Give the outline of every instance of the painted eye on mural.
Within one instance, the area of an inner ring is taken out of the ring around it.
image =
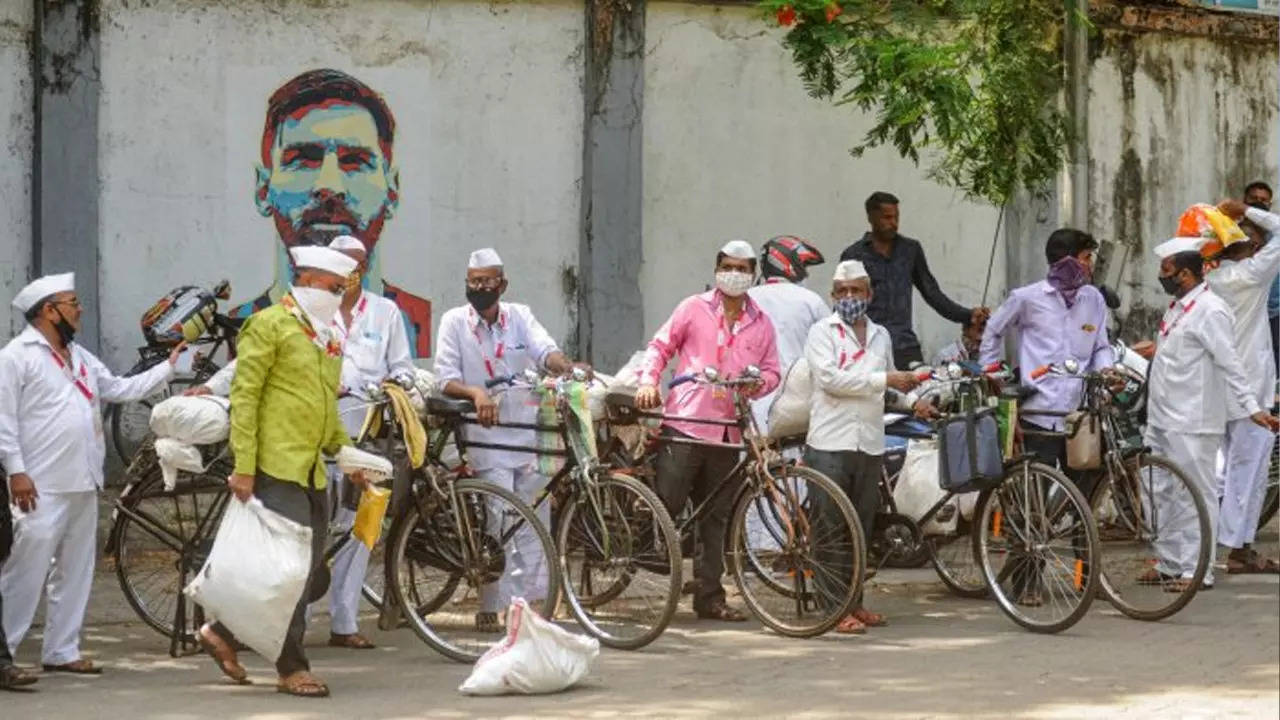
[[[369,150],[362,148],[341,148],[339,151],[339,162],[342,169],[347,172],[359,170],[366,170],[374,168],[374,154]]]
[[[325,149],[321,144],[299,144],[289,146],[283,150],[281,157],[282,166],[293,169],[302,168],[312,169],[320,167],[323,162]]]

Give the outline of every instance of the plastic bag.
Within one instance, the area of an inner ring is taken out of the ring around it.
[[[344,474],[350,475],[358,471],[363,472],[368,480],[372,482],[379,482],[392,474],[393,470],[391,462],[383,457],[348,445],[340,448],[335,458],[339,470]]]
[[[584,677],[590,669],[590,664],[599,653],[599,643],[596,639],[571,633],[556,626],[535,613],[523,598],[514,598],[507,613],[507,636],[487,651],[477,662],[471,674],[458,689],[462,693],[472,695],[539,694],[558,692],[572,686]]]
[[[170,492],[176,485],[178,471],[183,470],[194,473],[202,473],[205,469],[202,456],[198,448],[192,445],[171,438],[159,437],[154,441],[154,448],[161,471],[165,490]]]
[[[908,443],[903,467],[897,483],[894,488],[893,497],[899,513],[918,521],[946,494],[938,485],[938,446],[935,440],[912,439]],[[922,525],[920,530],[927,535],[947,534],[955,532],[958,513],[942,507],[929,522]]]
[[[157,437],[170,438],[192,445],[210,444],[226,440],[230,430],[229,401],[226,397],[208,396],[178,396],[167,398],[156,405],[152,410],[150,418],[150,427]]]
[[[392,491],[386,488],[381,488],[371,485],[365,488],[359,500],[352,530],[352,536],[372,550],[381,536],[384,521]]]
[[[802,357],[791,364],[768,414],[768,434],[770,439],[778,439],[807,434],[812,398],[812,378],[807,360]]]
[[[206,615],[223,623],[242,642],[269,661],[278,659],[294,611],[304,592],[311,562],[311,529],[269,510],[255,497],[246,502],[232,499],[228,504],[206,563],[184,591],[190,599],[204,608]]]

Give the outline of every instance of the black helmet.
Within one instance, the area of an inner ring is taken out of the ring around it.
[[[767,241],[762,248],[761,263],[761,271],[763,278],[779,277],[795,283],[803,281],[807,276],[807,267],[819,265],[825,262],[821,253],[807,241],[794,236],[777,236]]]

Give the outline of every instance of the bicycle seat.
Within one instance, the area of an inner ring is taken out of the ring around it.
[[[1007,385],[1000,389],[1000,398],[1018,400],[1016,401],[1023,402],[1039,393],[1039,389],[1033,386],[1027,385]]]
[[[433,414],[453,414],[457,415],[475,413],[475,408],[473,403],[469,400],[451,398],[432,395],[427,398],[426,402],[428,413]]]
[[[900,438],[913,439],[929,439],[935,437],[932,428],[926,423],[911,417],[907,417],[894,422],[884,428],[886,435]]]

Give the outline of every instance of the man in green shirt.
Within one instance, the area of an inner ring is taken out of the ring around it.
[[[240,502],[256,496],[266,508],[312,529],[312,571],[294,612],[279,658],[275,658],[279,692],[308,697],[328,696],[328,687],[311,675],[302,644],[307,603],[320,588],[313,587],[323,560],[328,517],[325,469],[321,454],[331,455],[350,442],[337,411],[336,399],[342,360],[341,338],[333,322],[344,290],[345,280],[357,263],[342,253],[325,247],[302,246],[290,250],[296,272],[294,285],[278,304],[256,313],[245,322],[237,342],[237,369],[231,388],[231,446],[236,463],[228,485]],[[200,628],[201,643],[226,675],[239,683],[247,682],[245,669],[237,662],[233,633],[219,622]],[[363,485],[363,478],[353,477],[353,482]]]

